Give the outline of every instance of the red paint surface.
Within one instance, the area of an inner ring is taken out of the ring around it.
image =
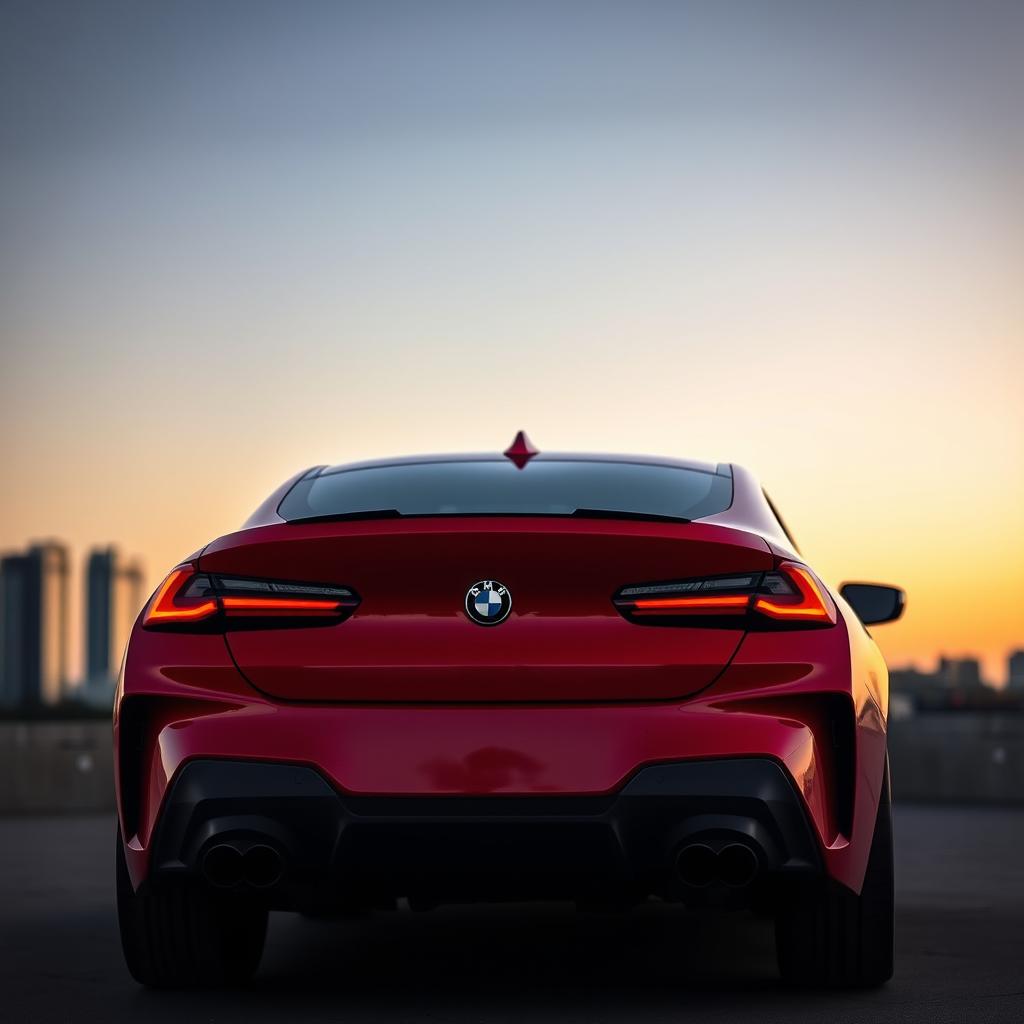
[[[265,524],[224,537],[201,552],[200,569],[353,586],[363,601],[348,622],[320,627],[230,630],[225,635],[133,631],[115,709],[119,809],[133,879],[145,878],[152,832],[169,782],[189,758],[218,757],[290,762],[315,766],[339,791],[357,794],[600,794],[613,792],[642,767],[656,762],[750,756],[772,757],[785,766],[804,799],[830,874],[857,890],[862,882],[884,767],[888,677],[877,648],[840,598],[835,627],[757,633],[697,626],[646,626],[623,619],[610,598],[622,585],[774,567],[790,551],[774,532],[752,530],[763,512],[750,492],[738,490],[735,504],[742,531],[716,516],[716,524],[497,518],[284,525],[266,508]],[[513,610],[508,622],[488,629],[473,625],[461,610],[466,587],[480,578],[498,579],[513,592]],[[835,707],[849,709],[855,743],[852,777],[852,828],[841,830],[843,776],[832,733]]]
[[[642,629],[622,618],[610,598],[625,583],[772,568],[773,560],[764,541],[748,533],[696,524],[491,517],[272,526],[231,535],[208,547],[199,561],[203,571],[339,584],[353,588],[362,600],[353,617],[336,627],[229,632],[230,650],[245,677],[261,692],[288,700],[368,702],[467,702],[647,700],[683,697],[710,684],[733,656],[743,635],[742,628]],[[513,599],[511,616],[497,628],[480,628],[463,613],[465,590],[479,579],[496,579],[509,588]]]

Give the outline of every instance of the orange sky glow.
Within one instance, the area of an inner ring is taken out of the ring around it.
[[[200,30],[181,12],[150,33],[127,10],[100,26],[75,13],[60,32],[27,12],[5,34],[16,43],[0,64],[0,550],[52,535],[71,543],[77,573],[89,545],[113,543],[143,560],[150,589],[179,558],[234,527],[284,478],[308,465],[424,451],[499,450],[523,427],[541,449],[656,453],[742,463],[759,475],[814,568],[832,585],[850,578],[901,584],[910,596],[905,620],[875,631],[890,664],[931,667],[940,653],[981,656],[988,680],[1002,683],[1008,651],[1024,645],[1024,208],[1019,26],[1004,9],[956,26],[868,12],[770,20],[641,3],[590,17],[457,12],[443,4],[392,22],[326,5],[315,17],[232,21],[208,11]]]

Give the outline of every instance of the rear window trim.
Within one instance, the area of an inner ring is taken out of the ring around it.
[[[677,461],[625,457],[615,458],[553,453],[537,460],[539,465],[556,464],[595,464],[613,466],[633,466],[674,470],[727,480],[729,484],[728,500],[722,509],[692,517],[623,509],[589,509],[583,506],[569,513],[542,511],[507,511],[413,512],[385,509],[370,509],[288,518],[282,510],[298,486],[309,481],[348,473],[421,466],[486,464],[499,465],[505,462],[505,456],[482,455],[459,458],[425,458],[313,468],[294,482],[278,503],[276,513],[284,523],[298,525],[311,523],[400,519],[465,518],[550,518],[563,520],[589,518],[579,512],[601,512],[603,516],[590,517],[612,519],[687,524],[727,511],[735,501],[736,483],[731,464],[719,463],[712,469]]]
[[[730,464],[717,464],[713,470],[702,465],[671,461],[649,460],[638,457],[608,458],[565,455],[541,455],[533,459],[539,466],[554,463],[571,464],[631,465],[680,470],[705,475],[734,479]],[[504,456],[471,456],[458,459],[440,458],[404,459],[400,461],[350,465],[322,466],[299,479],[288,493],[304,479],[332,477],[346,473],[432,465],[502,464],[506,461]]]

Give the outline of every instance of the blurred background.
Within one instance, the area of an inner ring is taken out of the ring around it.
[[[893,777],[898,797],[999,802],[1024,800],[1024,399],[1024,60],[1024,5],[1010,1],[874,3],[298,3],[4,2],[0,3],[0,748],[0,811],[110,808],[109,705],[125,638],[140,605],[171,565],[242,520],[280,481],[308,465],[411,452],[502,449],[522,426],[540,448],[650,452],[743,463],[759,474],[808,558],[831,584],[852,578],[899,584],[910,594],[905,620],[876,632],[893,672]]]

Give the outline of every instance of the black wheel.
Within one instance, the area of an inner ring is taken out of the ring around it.
[[[776,916],[776,940],[779,970],[785,980],[801,985],[846,988],[869,988],[884,984],[893,975],[894,899],[893,849],[889,773],[887,763],[864,884],[859,895],[830,879],[818,880],[785,896]]]
[[[267,910],[187,880],[158,887],[146,885],[133,892],[119,830],[116,847],[116,881],[118,914],[123,951],[129,972],[138,983],[154,988],[178,988],[235,984],[248,980],[258,968],[264,945],[268,918]]]

